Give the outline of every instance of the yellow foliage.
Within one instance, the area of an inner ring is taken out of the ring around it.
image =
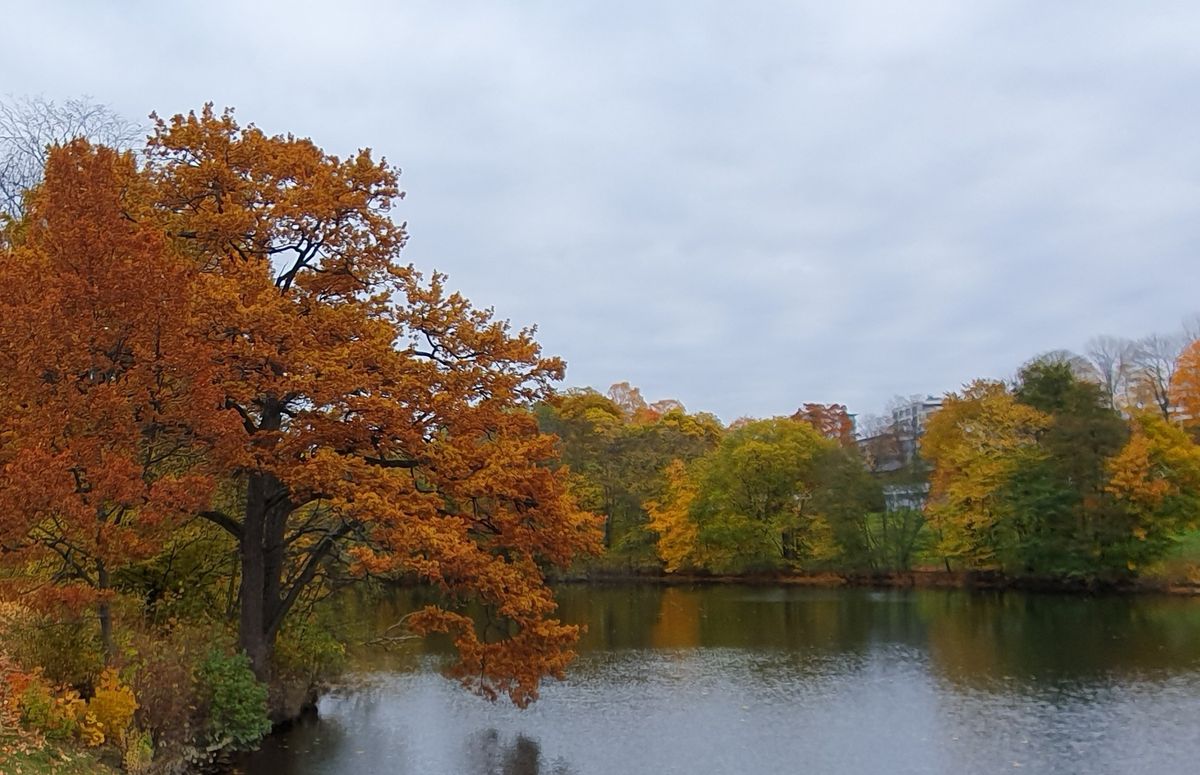
[[[841,555],[842,550],[838,543],[831,524],[826,517],[819,515],[813,517],[808,526],[809,530],[806,539],[809,546],[809,552],[812,559],[819,562],[835,562]]]
[[[106,740],[103,725],[99,722],[94,713],[85,710],[82,717],[79,721],[79,734],[84,744],[90,747],[97,747],[104,744]]]
[[[101,676],[94,695],[87,705],[88,715],[94,718],[95,722],[106,738],[124,747],[125,735],[131,724],[138,705],[133,691],[129,686],[122,684],[116,670],[107,668]]]
[[[1151,439],[1135,425],[1135,431],[1122,451],[1109,461],[1110,480],[1106,490],[1123,500],[1146,510],[1152,510],[1158,507],[1171,491],[1171,484],[1155,471],[1154,450]]]
[[[663,498],[647,503],[650,519],[650,528],[659,535],[657,550],[668,572],[675,572],[689,564],[693,559],[697,547],[698,525],[690,518],[690,509],[697,493],[697,487],[691,478],[684,463],[676,459],[666,470],[667,485]]]
[[[996,563],[995,547],[991,536],[1001,517],[999,493],[1023,460],[1037,454],[1036,435],[1050,424],[1050,417],[1018,401],[1002,382],[980,380],[969,384],[961,395],[953,393],[947,396],[941,410],[931,418],[921,442],[921,454],[932,466],[930,497],[926,509],[930,523],[942,533],[942,552],[975,567],[984,567]]]
[[[1140,540],[1145,540],[1152,533],[1172,532],[1195,527],[1198,521],[1196,494],[1200,492],[1200,446],[1193,442],[1184,430],[1155,412],[1142,412],[1132,418],[1132,435],[1124,448],[1107,463],[1110,477],[1106,490],[1125,505],[1136,520],[1131,533]]]

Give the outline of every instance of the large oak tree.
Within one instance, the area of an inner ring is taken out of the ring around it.
[[[399,196],[396,171],[364,150],[340,160],[302,138],[268,135],[209,108],[156,123],[141,164],[80,142],[51,155],[62,175],[47,177],[28,216],[13,228],[3,282],[25,283],[4,311],[6,326],[25,335],[1,346],[0,389],[7,394],[0,452],[10,504],[27,508],[39,487],[29,466],[51,436],[68,462],[85,449],[90,470],[38,499],[37,520],[69,527],[116,509],[125,524],[153,523],[155,487],[177,481],[195,485],[171,490],[173,514],[195,513],[231,533],[240,555],[239,638],[260,678],[269,676],[274,638],[301,594],[338,559],[361,572],[414,574],[443,589],[448,604],[417,612],[408,622],[417,632],[449,631],[461,652],[458,674],[487,693],[507,692],[519,704],[535,697],[538,677],[563,671],[577,630],[554,619],[555,604],[539,569],[596,547],[595,519],[575,506],[560,475],[545,464],[554,456],[553,439],[540,433],[528,409],[563,373],[562,361],[542,355],[531,330],[515,330],[446,289],[441,275],[424,276],[398,259],[406,231],[389,213]],[[122,433],[118,455],[105,455],[111,432],[75,394],[113,402]],[[73,176],[106,164],[116,170],[71,209],[53,203],[78,185]],[[83,283],[78,302],[50,310],[35,288]],[[145,486],[96,494],[94,482],[108,480],[112,468]],[[103,322],[87,309],[88,282],[108,287]],[[482,630],[457,604],[470,598],[486,607],[491,626]],[[59,352],[88,363],[46,371]],[[155,402],[159,383],[172,399],[168,419]],[[129,232],[129,244],[114,244],[112,235]],[[171,335],[156,338],[146,318]]]

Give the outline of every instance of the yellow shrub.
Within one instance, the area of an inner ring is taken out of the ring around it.
[[[93,717],[106,738],[124,748],[125,734],[132,722],[134,713],[138,706],[133,690],[128,686],[121,683],[119,676],[115,670],[107,669],[102,673],[95,692],[87,707],[88,714]]]

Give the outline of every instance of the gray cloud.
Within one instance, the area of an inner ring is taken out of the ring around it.
[[[66,96],[88,93],[131,116],[188,110],[210,99],[269,130],[307,135],[336,153],[367,144],[403,168],[408,198],[398,212],[413,232],[407,259],[451,274],[451,284],[519,325],[537,323],[545,349],[568,358],[568,383],[599,386],[627,378],[653,399],[670,396],[728,418],[789,412],[804,401],[843,401],[859,412],[878,411],[893,393],[942,392],[976,376],[1004,376],[1036,351],[1079,346],[1094,333],[1169,330],[1196,308],[1200,144],[1194,140],[1200,117],[1200,11],[1190,4],[930,2],[918,3],[284,3],[126,4],[120,12],[91,3],[27,4],[4,12],[10,34],[0,52],[1,91]]]

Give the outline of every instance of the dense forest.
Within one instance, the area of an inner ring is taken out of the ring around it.
[[[457,648],[452,674],[483,695],[531,703],[543,677],[564,675],[579,628],[558,618],[549,579],[606,575],[876,574],[917,569],[993,572],[1008,577],[1118,583],[1156,573],[1192,541],[1200,510],[1200,344],[1193,335],[1094,340],[1086,357],[1060,352],[1033,358],[1011,380],[978,380],[939,398],[900,400],[884,418],[857,418],[842,404],[805,403],[791,415],[729,423],[669,400],[648,403],[635,387],[560,390],[565,364],[542,353],[531,331],[514,329],[399,259],[407,234],[389,215],[400,194],[396,170],[364,151],[340,159],[293,135],[272,136],[211,108],[156,121],[146,144],[133,154],[129,128],[102,107],[30,103],[4,110],[6,136],[24,141],[4,150],[0,187],[0,763],[19,755],[32,768],[48,743],[82,745],[129,772],[177,771],[256,744],[275,722],[293,717],[344,658],[346,641],[331,618],[333,600],[346,586],[423,585],[435,602],[397,621],[394,637],[442,636]],[[1186,562],[1173,572],[1182,581],[1197,568]]]

